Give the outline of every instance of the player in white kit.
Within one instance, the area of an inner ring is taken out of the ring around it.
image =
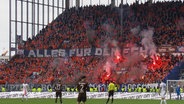
[[[162,104],[164,101],[164,104],[167,104],[165,97],[166,95],[166,84],[163,82],[161,82],[160,87],[160,93],[159,93],[161,97],[161,100],[160,104]]]
[[[23,90],[22,98],[22,102],[24,98],[26,95],[26,101],[28,97],[28,84],[24,83],[23,82],[23,87],[22,92]]]

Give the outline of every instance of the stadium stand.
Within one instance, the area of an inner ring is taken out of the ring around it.
[[[119,7],[115,7],[99,5],[81,7],[77,9],[73,8],[65,11],[43,29],[36,36],[28,40],[23,43],[25,44],[19,45],[19,49],[29,50],[42,49],[57,49],[61,48],[65,49],[97,47],[107,47],[103,44],[105,44],[109,47],[116,47],[111,42],[111,40],[117,40],[117,46],[121,48],[122,47],[128,47],[132,45],[138,46],[142,46],[141,42],[142,36],[133,33],[130,31],[138,26],[140,30],[148,29],[149,27],[153,27],[154,29],[153,41],[157,47],[165,45],[170,45],[174,47],[179,46],[184,46],[184,27],[181,21],[184,21],[184,3],[181,1],[166,1],[164,2],[158,2],[151,4],[146,3],[144,4],[120,5]],[[53,82],[57,78],[61,78],[65,84],[72,84],[76,82],[80,75],[86,74],[87,80],[91,83],[96,83],[105,82],[105,73],[102,66],[106,64],[108,57],[95,56],[79,57],[70,57],[62,58],[46,57],[42,58],[26,57],[22,55],[16,55],[6,64],[0,65],[0,84],[10,83],[8,84],[22,83],[26,79],[28,83],[44,84],[48,84]],[[155,66],[152,64],[153,60],[149,57],[142,59],[141,63],[146,64],[148,70],[143,75],[138,78],[130,79],[128,78],[136,75],[128,72],[128,71],[119,75],[115,72],[112,72],[112,80],[118,80],[117,84],[118,83],[151,83],[158,82],[165,78],[178,62],[180,62],[183,57],[183,54],[175,55],[168,53],[158,55],[160,59],[159,66]],[[121,69],[121,65],[125,61],[119,61],[115,70]],[[122,18],[120,18],[121,8],[125,11]],[[138,67],[139,63],[134,63],[133,66]],[[121,19],[122,19],[122,23],[123,31],[121,25]]]

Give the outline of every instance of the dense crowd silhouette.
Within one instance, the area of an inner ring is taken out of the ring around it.
[[[121,5],[118,7],[100,5],[88,6],[77,8],[73,7],[65,11],[43,29],[34,37],[21,43],[18,48],[26,50],[45,49],[69,49],[80,48],[103,47],[113,48],[132,47],[142,47],[143,45],[141,41],[143,38],[140,34],[142,30],[147,30],[152,27],[154,33],[152,38],[155,45],[157,47],[164,45],[179,46],[184,46],[184,27],[182,21],[184,22],[184,3],[180,1],[172,1],[168,2],[158,2],[150,4],[150,3],[139,4],[135,3],[131,5]],[[48,84],[59,78],[66,84],[74,84],[81,75],[87,75],[87,80],[91,83],[104,83],[108,80],[114,80],[118,83],[154,83],[163,79],[183,57],[183,54],[174,55],[170,53],[161,54],[154,56],[160,59],[155,61],[158,66],[152,64],[154,60],[149,56],[145,58],[141,54],[137,57],[141,60],[134,62],[130,61],[127,65],[126,61],[129,57],[121,56],[122,60],[116,62],[113,57],[97,56],[75,57],[56,58],[52,57],[37,58],[33,57],[26,57],[23,55],[16,55],[6,64],[0,65],[0,84],[8,83],[12,84],[21,83],[25,80],[29,83]],[[107,72],[105,71],[104,66],[107,62],[107,61],[115,65],[111,71],[111,75],[107,77]]]

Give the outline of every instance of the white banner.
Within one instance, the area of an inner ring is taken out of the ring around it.
[[[116,99],[160,99],[160,95],[159,97],[158,93],[142,93],[134,92],[130,93],[124,92],[115,92],[114,97]],[[55,92],[29,92],[28,94],[28,98],[55,98]],[[108,93],[106,92],[87,92],[87,95],[88,99],[103,99],[108,97]],[[22,92],[0,92],[0,98],[21,98],[22,96]],[[65,98],[77,98],[78,94],[77,92],[62,92],[62,97]],[[174,92],[172,95],[172,98],[176,98],[176,94]],[[182,96],[184,96],[184,93],[182,93]],[[169,99],[169,96],[167,96],[167,99]]]

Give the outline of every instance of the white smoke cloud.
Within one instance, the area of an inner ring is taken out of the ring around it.
[[[176,23],[177,30],[178,28],[179,30],[181,30],[179,29],[184,30],[184,17],[180,17],[180,18]]]
[[[142,41],[141,42],[144,47],[146,51],[146,54],[152,57],[156,55],[156,47],[153,41],[153,39],[154,29],[150,27],[149,28],[142,31],[141,31],[140,35],[142,36]]]
[[[134,35],[138,35],[140,32],[141,31],[140,26],[136,26],[138,27],[133,28],[130,30]]]
[[[92,29],[90,25],[90,21],[86,21],[83,23],[85,30],[86,28],[86,35],[88,39],[88,42],[92,45],[93,42],[94,44],[94,38],[96,35],[95,34],[95,30]]]

